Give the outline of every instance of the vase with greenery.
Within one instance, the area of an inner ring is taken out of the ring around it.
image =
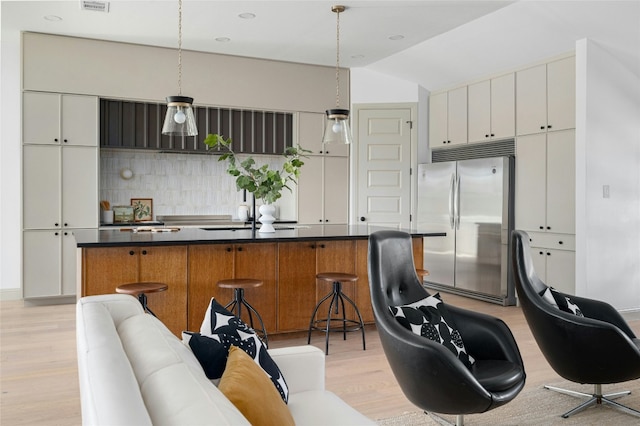
[[[260,200],[266,205],[271,205],[282,196],[282,189],[292,190],[290,184],[297,184],[301,168],[304,164],[303,159],[308,151],[300,147],[287,147],[283,154],[285,160],[280,169],[270,168],[268,164],[258,165],[251,155],[241,161],[232,148],[232,139],[218,134],[208,134],[203,143],[212,148],[221,148],[225,149],[217,161],[227,161],[227,173],[235,177],[236,186],[238,190],[245,190],[253,195],[255,199]],[[275,232],[271,223],[266,228],[264,222],[260,232]]]

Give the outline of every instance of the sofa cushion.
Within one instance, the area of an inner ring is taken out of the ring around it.
[[[287,406],[281,398],[279,393],[272,384],[266,373],[241,349],[235,346],[231,346],[225,370],[221,377],[218,389],[233,403],[254,426],[281,426],[294,425],[294,421]]]
[[[469,369],[475,361],[473,357],[468,355],[461,336],[455,325],[453,318],[449,313],[442,301],[438,293],[410,304],[398,306],[393,306],[389,307],[391,312],[399,323],[415,334],[422,336],[446,346]]]
[[[373,425],[377,424],[354,409],[336,395],[330,392],[314,390],[316,391],[309,391],[292,393],[288,406],[297,426],[311,426],[344,425],[354,426],[363,425]]]
[[[142,397],[154,425],[206,424],[214,417],[219,424],[248,424],[248,422],[232,403],[208,380],[194,354],[155,317],[145,314],[141,314],[129,318],[121,322],[117,329],[126,356],[135,374]]]
[[[288,402],[288,386],[279,368],[268,353],[266,348],[257,334],[240,319],[228,311],[212,297],[200,330],[200,334],[205,337],[214,339],[221,342],[227,353],[232,345],[237,346],[247,353],[267,374],[280,394],[284,402]],[[197,359],[204,365],[209,365],[208,369],[211,369],[211,360],[207,359],[207,351],[193,351]],[[207,376],[211,379],[215,379],[219,377]]]

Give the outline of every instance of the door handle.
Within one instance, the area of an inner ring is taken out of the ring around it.
[[[365,222],[366,220],[367,219],[363,216],[361,216],[360,219],[361,222]]]
[[[454,203],[455,181],[455,174],[452,173],[451,176],[450,186],[449,199],[449,210],[450,228],[453,229],[455,224],[454,217],[455,212],[454,211],[455,208]]]

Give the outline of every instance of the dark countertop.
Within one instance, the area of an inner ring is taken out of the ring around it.
[[[339,239],[366,239],[371,232],[384,229],[392,229],[379,227],[373,228],[363,225],[283,225],[273,233],[266,233],[254,232],[250,229],[238,229],[234,230],[224,229],[205,230],[200,228],[183,228],[178,231],[170,232],[132,232],[128,230],[79,230],[73,231],[78,248],[130,246],[208,244],[231,243],[272,242],[316,240]],[[425,232],[413,230],[405,230],[415,237],[435,237],[446,236],[446,233]]]

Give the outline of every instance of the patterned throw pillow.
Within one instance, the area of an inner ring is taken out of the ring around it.
[[[268,353],[266,348],[257,334],[240,319],[228,311],[212,297],[200,330],[200,335],[214,340],[220,343],[224,349],[225,360],[232,345],[238,346],[252,358],[267,374],[279,392],[284,402],[288,403],[288,386],[279,368]],[[205,370],[218,372],[218,369],[209,365],[212,361],[208,360],[207,351],[199,351],[200,355],[193,351]],[[216,345],[212,343],[207,346],[209,350]],[[220,377],[211,377],[207,376],[211,379]]]
[[[219,379],[222,375],[225,369],[228,355],[228,349],[222,344],[219,336],[215,335],[206,336],[201,334],[187,331],[182,331],[182,342],[189,346],[203,368],[208,379]]]
[[[407,305],[395,306],[390,306],[389,309],[399,323],[415,334],[422,336],[446,346],[468,369],[475,363],[475,359],[467,353],[461,336],[455,325],[453,319],[443,303],[439,293]]]
[[[581,310],[571,299],[571,298],[564,294],[559,292],[552,287],[548,287],[540,293],[543,299],[555,307],[562,311],[573,314],[580,317],[584,317],[584,316]]]

